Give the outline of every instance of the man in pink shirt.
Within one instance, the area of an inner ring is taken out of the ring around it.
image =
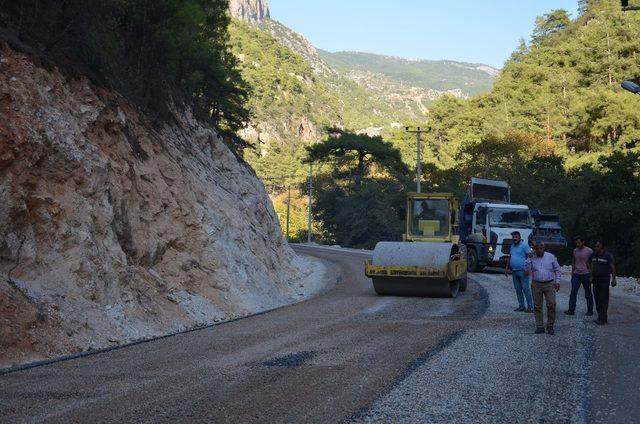
[[[571,290],[569,302],[569,309],[564,313],[568,315],[574,315],[575,313],[578,292],[581,285],[584,289],[587,307],[587,316],[593,316],[593,305],[594,305],[590,279],[591,270],[590,267],[590,258],[594,251],[586,246],[582,237],[576,237],[575,242],[576,247],[573,252],[571,285]]]

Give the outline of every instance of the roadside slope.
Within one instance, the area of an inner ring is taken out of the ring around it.
[[[28,57],[0,44],[0,316],[0,366],[118,344],[252,313],[295,301],[299,296],[301,279],[314,265],[298,258],[284,242],[278,221],[262,184],[247,166],[239,162],[211,128],[205,127],[187,113],[176,116],[173,124],[154,123],[117,95],[94,86],[85,79],[69,79],[58,72],[41,67]]]

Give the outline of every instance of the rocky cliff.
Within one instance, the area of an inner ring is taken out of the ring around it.
[[[317,50],[306,37],[294,31],[275,20],[267,19],[258,23],[258,28],[268,32],[283,45],[287,47],[307,61],[317,75],[325,77],[332,77],[338,74],[330,67],[326,63],[320,56]]]
[[[279,223],[261,182],[246,165],[240,163],[214,132],[186,113],[177,114],[174,124],[151,122],[123,99],[82,79],[69,79],[55,70],[45,70],[28,57],[0,44],[0,256],[0,365],[106,346],[219,321],[278,306],[299,299],[305,291],[299,281],[316,266],[297,258],[282,239]]]
[[[230,0],[229,7],[232,16],[238,19],[240,19],[246,22],[251,23],[259,22],[270,17],[270,12],[268,2],[267,0]]]

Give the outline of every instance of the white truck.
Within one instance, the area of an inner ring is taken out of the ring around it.
[[[533,236],[534,224],[528,205],[511,204],[510,187],[506,182],[477,178],[472,178],[470,189],[460,207],[460,214],[459,233],[461,242],[467,247],[468,271],[477,272],[488,266],[503,266],[509,255],[512,242],[512,233],[518,230],[524,242],[530,243]]]

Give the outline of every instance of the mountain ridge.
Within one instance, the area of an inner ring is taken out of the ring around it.
[[[248,125],[237,134],[255,146],[254,150],[245,150],[245,159],[253,166],[257,173],[274,192],[300,179],[298,174],[305,174],[299,162],[305,154],[304,147],[321,140],[328,129],[334,127],[374,136],[381,135],[385,128],[397,128],[424,120],[432,103],[445,95],[464,99],[489,89],[498,71],[487,65],[445,60],[435,61],[408,59],[360,52],[350,53],[332,53],[318,49],[304,36],[273,18],[269,8],[269,14],[259,12],[268,9],[268,3],[247,0],[234,2],[233,18],[230,29],[232,51],[239,60],[240,71],[251,90],[249,105],[252,117]],[[369,60],[379,63],[375,66],[364,66],[352,57],[365,64]]]
[[[495,77],[499,74],[499,70],[485,64],[454,61],[454,60],[409,59],[401,57],[362,52],[350,51],[330,52],[318,48],[318,54],[332,68],[343,74],[355,71],[366,71],[384,75],[402,84],[407,84],[426,89],[431,89],[445,92],[454,89],[460,89],[467,96],[478,94],[489,90]]]
[[[438,63],[451,64],[466,65],[473,68],[487,68],[486,72],[490,74],[495,74],[499,73],[499,69],[487,64],[476,62],[470,62],[448,59],[439,59],[415,58],[371,52],[352,50],[347,50],[331,51],[319,48],[315,48],[320,52],[330,55],[343,54],[366,55],[375,56],[387,59],[415,63],[419,63],[423,62],[430,63]]]
[[[462,93],[459,97],[466,97],[490,90],[494,78],[499,74],[499,70],[487,64],[458,61],[446,59],[435,60],[423,58],[409,58],[398,56],[349,50],[332,52],[315,47],[312,42],[303,35],[272,18],[268,0],[231,0],[229,8],[232,16],[258,29],[268,32],[281,43],[305,59],[317,74],[327,76],[339,73],[356,82],[363,77],[359,74],[355,79],[348,75],[352,70],[365,71],[381,75],[404,85],[408,84],[431,91],[428,97],[438,96],[447,93],[457,95],[455,90],[459,89]],[[403,66],[407,70],[388,69]],[[453,82],[445,81],[453,75]]]

